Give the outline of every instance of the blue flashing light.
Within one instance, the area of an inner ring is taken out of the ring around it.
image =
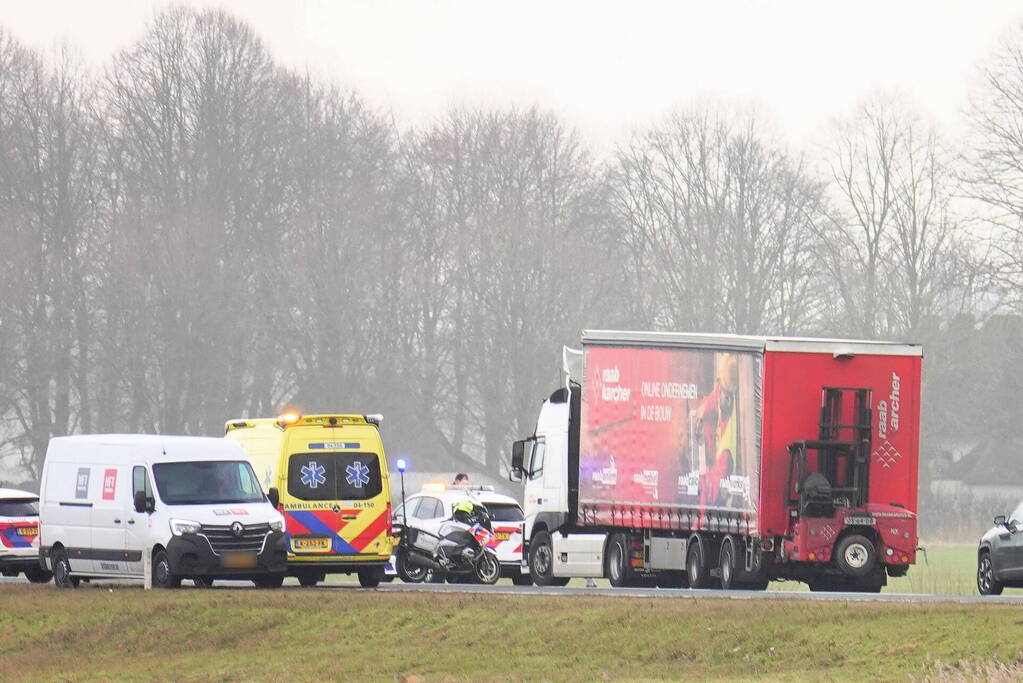
[[[407,461],[403,458],[398,458],[395,463],[396,467],[399,472],[404,472],[407,468]]]

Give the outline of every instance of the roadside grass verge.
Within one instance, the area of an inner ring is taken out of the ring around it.
[[[1023,658],[1023,619],[1018,606],[708,599],[626,598],[568,596],[374,592],[345,587],[318,589],[142,591],[134,587],[91,585],[75,591],[59,591],[54,586],[0,585],[0,679],[9,680],[172,679],[176,680],[331,679],[510,679],[591,680],[600,678],[830,680],[898,679],[953,676],[958,671],[1012,671]]]

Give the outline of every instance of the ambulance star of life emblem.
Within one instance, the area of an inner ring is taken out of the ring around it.
[[[240,537],[244,530],[243,526],[240,522],[236,521],[232,523],[230,528],[232,533],[235,537]]]
[[[355,461],[353,464],[346,467],[346,471],[347,475],[346,480],[349,485],[361,489],[370,482],[369,474],[369,470],[368,466],[364,465],[359,461]]]
[[[314,489],[326,482],[325,473],[325,467],[319,464],[315,461],[311,461],[301,468],[301,482],[309,488]]]

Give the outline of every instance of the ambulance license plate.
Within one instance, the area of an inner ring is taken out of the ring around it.
[[[495,537],[497,541],[507,541],[510,537],[510,532],[496,532]]]
[[[18,534],[22,536],[36,536],[38,533],[38,527],[18,527]]]
[[[257,556],[255,552],[225,552],[222,556],[221,563],[224,568],[240,569],[249,568],[253,568],[257,566]]]
[[[297,538],[293,540],[295,550],[328,550],[330,547],[330,538]]]

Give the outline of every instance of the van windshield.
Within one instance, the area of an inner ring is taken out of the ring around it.
[[[266,499],[249,463],[244,461],[197,461],[154,464],[153,469],[154,478],[161,500],[168,505],[175,505],[262,502]]]

